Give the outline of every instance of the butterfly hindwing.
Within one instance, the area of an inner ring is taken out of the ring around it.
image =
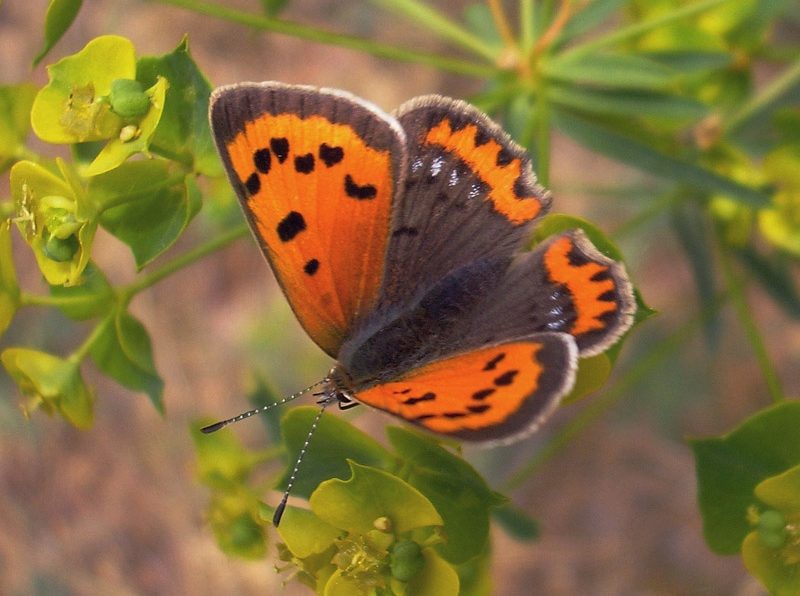
[[[329,354],[335,357],[342,342],[365,314],[373,311],[382,282],[396,186],[402,183],[405,171],[405,135],[395,120],[367,103],[344,92],[270,82],[234,85],[217,89],[212,96],[210,118],[215,140],[230,178],[250,224],[297,317],[308,333]]]
[[[509,442],[533,431],[552,411],[573,385],[577,349],[571,336],[560,333],[543,333],[460,353],[413,368],[391,381],[364,388],[354,387],[355,397],[362,402],[400,417],[435,433],[478,442]]]
[[[612,345],[632,324],[636,306],[632,288],[623,265],[603,255],[580,230],[571,230],[548,239],[531,252],[519,254],[511,264],[498,285],[477,305],[474,316],[463,318],[453,333],[467,345],[479,345],[525,334],[549,331],[567,333],[574,337],[582,357],[598,354]]]

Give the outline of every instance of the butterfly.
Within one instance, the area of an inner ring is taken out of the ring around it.
[[[210,121],[218,151],[253,232],[297,318],[308,334],[337,364],[319,384],[320,403],[366,404],[437,434],[473,442],[504,444],[534,431],[573,387],[578,359],[605,351],[631,326],[636,307],[632,287],[623,265],[602,254],[579,229],[553,236],[531,251],[525,250],[534,224],[550,209],[551,195],[538,184],[527,153],[485,114],[465,102],[435,95],[412,98],[390,115],[364,100],[340,90],[266,82],[237,84],[216,89],[211,96]]]

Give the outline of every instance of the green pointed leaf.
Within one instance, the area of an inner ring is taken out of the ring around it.
[[[211,135],[208,119],[208,108],[211,86],[196,64],[189,51],[187,38],[184,38],[173,52],[159,57],[143,57],[137,63],[137,79],[147,86],[154,84],[161,77],[169,81],[162,118],[151,142],[151,149],[169,158],[191,166],[196,172],[211,176],[220,176],[223,172]]]
[[[37,90],[34,85],[26,83],[17,85],[0,85],[0,173],[11,165],[24,146],[24,143],[30,129],[30,112]]]
[[[672,212],[672,227],[691,267],[698,296],[698,305],[701,309],[706,305],[713,304],[716,298],[717,288],[715,274],[715,265],[709,238],[714,236],[709,228],[705,213],[698,205],[688,202],[683,202],[674,206]],[[715,348],[721,329],[721,320],[718,311],[704,318],[705,333],[710,345]]]
[[[281,524],[277,530],[281,538],[295,557],[304,558],[324,552],[333,545],[334,540],[342,534],[342,530],[327,523],[316,516],[312,511],[293,507],[287,507],[282,518]]]
[[[783,309],[785,313],[796,319],[800,319],[800,294],[793,276],[793,262],[788,259],[782,259],[780,255],[773,255],[773,259],[762,255],[749,245],[736,250],[735,254],[744,265],[751,271],[763,290],[767,292]]]
[[[41,407],[48,413],[59,412],[65,419],[78,428],[83,429],[91,428],[94,418],[93,404],[94,400],[92,393],[84,383],[78,363],[35,350],[24,348],[7,348],[0,357],[4,366],[27,400],[23,407],[27,412]]]
[[[5,332],[12,320],[19,305],[20,291],[17,283],[16,270],[13,259],[10,226],[10,221],[0,222],[0,337]]]
[[[647,58],[638,55],[602,53],[578,57],[568,56],[553,59],[544,65],[543,71],[550,79],[582,85],[593,85],[608,89],[634,89],[654,91],[664,89],[673,83],[679,74],[674,70]]]
[[[447,542],[438,547],[440,553],[450,562],[461,563],[479,554],[487,545],[491,510],[496,504],[495,494],[472,466],[428,437],[397,427],[387,427],[387,436],[404,463],[403,472],[408,483],[416,488],[429,499],[444,520]]]
[[[742,546],[742,559],[748,571],[762,582],[772,596],[796,596],[800,585],[800,565],[796,562],[787,562],[781,549],[772,548],[764,543],[756,532],[752,532],[746,536]]]
[[[443,525],[443,520],[429,500],[412,486],[384,471],[347,461],[352,474],[348,480],[333,479],[324,481],[312,494],[309,499],[312,511],[321,519],[331,525],[351,533],[364,535],[373,530],[375,520],[387,516],[391,521],[393,533],[401,535],[418,528]]]
[[[586,4],[571,17],[563,28],[558,39],[560,44],[570,41],[596,27],[600,25],[612,16],[620,8],[626,3],[626,0],[594,0]]]
[[[537,539],[539,535],[539,526],[536,520],[523,511],[507,503],[493,510],[493,517],[505,530],[508,534],[517,540],[522,541],[532,541]]]
[[[406,594],[417,596],[458,596],[460,584],[458,575],[453,567],[432,548],[427,548],[422,551],[425,561],[424,567],[408,582]]]
[[[552,113],[554,123],[564,133],[579,143],[599,153],[670,181],[692,186],[707,192],[724,194],[741,203],[753,207],[764,207],[770,203],[770,198],[760,191],[744,185],[697,165],[663,153],[638,140],[629,137],[562,109],[554,109]]]
[[[78,14],[82,4],[82,0],[51,0],[46,13],[45,22],[45,37],[43,47],[34,59],[33,66],[37,66],[40,62],[55,45],[69,28]]]
[[[85,176],[95,176],[116,168],[131,156],[142,152],[147,154],[150,143],[158,127],[164,108],[168,83],[166,79],[161,78],[144,93],[149,97],[150,106],[147,112],[138,123],[128,124],[121,128],[117,137],[110,140],[103,148],[94,160],[84,171]]]
[[[104,209],[100,218],[101,225],[131,248],[138,268],[142,268],[170,247],[183,232],[199,208],[199,193],[192,177],[184,177],[176,166],[164,160],[133,161],[92,179],[89,186],[89,197]]]
[[[773,508],[786,514],[800,515],[800,465],[796,465],[782,473],[764,480],[755,487],[755,494],[760,500]]]
[[[797,431],[800,426],[800,402],[785,402],[762,411],[748,419],[734,431],[721,437],[695,440],[691,441],[696,463],[698,482],[698,496],[703,519],[705,540],[713,550],[721,554],[732,554],[738,552],[744,538],[750,530],[746,517],[747,508],[755,502],[754,489],[764,479],[779,474],[800,463],[800,435]]]
[[[554,103],[591,114],[655,119],[657,121],[674,121],[683,124],[702,119],[709,111],[708,106],[694,99],[680,96],[649,92],[611,91],[574,86],[554,85],[547,86],[547,96]]]
[[[108,312],[113,305],[114,299],[113,291],[104,274],[94,265],[90,264],[83,273],[83,284],[76,286],[50,286],[51,295],[60,299],[57,307],[68,317],[77,320],[85,320]]]
[[[332,478],[346,479],[350,476],[351,470],[347,460],[351,459],[365,465],[383,468],[387,468],[393,465],[394,457],[379,443],[344,420],[330,413],[326,413],[322,417],[316,431],[311,439],[307,455],[303,461],[302,472],[296,480],[292,494],[308,497],[322,481]],[[314,419],[319,410],[313,407],[297,407],[288,411],[281,421],[282,436],[287,449],[287,461],[290,465],[278,486],[281,490],[285,488],[289,473],[299,452],[305,441]]]
[[[570,393],[565,396],[562,401],[563,404],[571,404],[597,391],[603,387],[611,374],[613,363],[608,353],[602,353],[595,356],[581,359],[579,362],[575,383]]]
[[[92,345],[91,356],[99,368],[126,388],[146,393],[157,410],[163,413],[164,409],[163,398],[163,382],[156,370],[152,355],[152,348],[149,336],[143,325],[125,311],[120,310],[112,320],[106,322],[103,332]]]
[[[108,139],[117,135],[122,123],[119,117],[111,111],[110,106],[103,98],[109,95],[114,79],[135,79],[135,51],[132,43],[123,37],[108,35],[93,39],[78,53],[64,58],[55,64],[48,67],[50,82],[36,95],[31,112],[31,123],[34,131],[42,140],[52,143],[75,143]]]

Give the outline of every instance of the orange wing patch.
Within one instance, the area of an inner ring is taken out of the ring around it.
[[[318,115],[302,118],[292,113],[272,115],[267,113],[247,123],[242,131],[226,145],[233,168],[244,189],[246,209],[276,274],[299,320],[311,337],[329,354],[335,354],[352,323],[373,307],[382,279],[393,192],[392,160],[388,150],[377,150],[365,144],[353,128],[344,124],[336,124]]]
[[[395,381],[379,385],[356,393],[356,397],[359,401],[394,414],[421,425],[434,432],[452,434],[498,426],[519,411],[523,403],[540,388],[540,381],[544,368],[536,357],[544,345],[534,341],[524,341],[489,347],[431,363],[414,370]]]
[[[552,243],[547,249],[544,256],[545,267],[552,281],[565,285],[573,299],[576,318],[569,332],[575,336],[592,331],[606,329],[607,323],[602,320],[603,315],[613,312],[619,308],[616,298],[615,284],[608,265],[582,259],[577,263],[573,259],[575,244],[573,239],[565,235]]]
[[[437,125],[429,130],[424,140],[424,144],[437,144],[452,152],[470,166],[474,173],[491,188],[488,196],[497,211],[506,217],[515,225],[523,224],[535,218],[543,208],[540,198],[534,195],[528,196],[519,196],[515,187],[522,173],[522,162],[520,158],[515,157],[493,138],[481,138],[480,130],[476,124],[469,124],[454,132],[449,118],[445,118]]]

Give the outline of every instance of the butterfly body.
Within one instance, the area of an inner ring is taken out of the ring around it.
[[[220,88],[213,93],[210,117],[219,151],[253,230],[301,324],[321,348],[338,361],[322,392],[345,405],[358,400],[436,433],[484,443],[513,440],[536,428],[573,384],[578,357],[603,352],[630,326],[635,306],[631,287],[622,265],[600,253],[580,230],[566,232],[529,251],[522,250],[536,220],[550,208],[550,194],[537,184],[527,154],[491,120],[469,104],[435,95],[412,99],[391,115],[345,92],[273,83],[251,83]]]

